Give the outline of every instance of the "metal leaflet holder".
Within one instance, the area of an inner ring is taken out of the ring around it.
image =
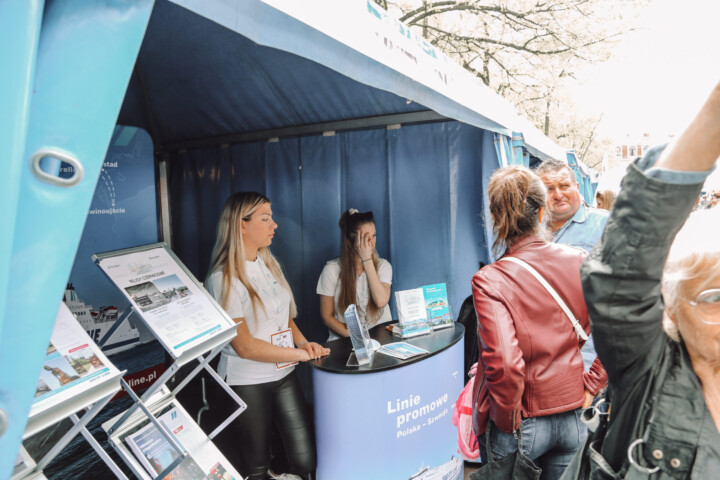
[[[158,421],[156,415],[163,413],[154,406],[171,404],[181,413],[186,414],[175,397],[196,375],[205,370],[237,404],[238,408],[206,438],[208,442],[246,409],[246,405],[208,364],[225,347],[236,334],[236,324],[177,257],[164,242],[92,255],[93,260],[129,301],[133,309],[174,360],[159,379],[139,398],[122,379],[121,384],[135,402],[127,411],[103,425],[116,448],[126,462],[137,474],[137,461],[127,448],[119,448],[121,431],[136,418],[151,422],[178,455],[156,478],[163,478],[189,455],[184,442],[179,442],[163,422]],[[199,363],[171,392],[165,385],[182,366],[194,361]],[[141,478],[150,478],[144,469]]]
[[[119,390],[123,372],[119,371],[107,358],[100,349],[91,339],[65,304],[61,302],[38,382],[34,400],[29,413],[23,440],[68,417],[74,424],[37,463],[30,456],[22,446],[12,476],[12,480],[40,478],[44,478],[42,471],[78,434],[82,434],[93,448],[103,450],[92,438],[86,426]],[[112,470],[116,465],[110,460],[109,466]],[[85,410],[80,419],[77,414]]]

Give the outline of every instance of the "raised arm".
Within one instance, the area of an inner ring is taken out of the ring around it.
[[[702,186],[702,180],[720,154],[720,86],[717,86],[691,125],[678,139],[676,143],[667,149],[653,149],[643,158],[630,166],[601,241],[595,248],[582,267],[583,288],[591,320],[596,349],[612,383],[630,385],[656,362],[665,338],[661,323],[664,307],[660,285],[664,265],[672,241],[694,205]]]

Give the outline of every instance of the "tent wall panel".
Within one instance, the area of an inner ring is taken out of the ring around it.
[[[486,207],[484,199],[489,176],[498,164],[492,133],[457,122],[443,122],[405,126],[396,130],[377,129],[345,132],[330,136],[320,135],[205,149],[196,151],[170,154],[169,161],[174,250],[200,279],[206,275],[218,217],[224,201],[234,191],[254,190],[267,194],[273,203],[273,214],[279,226],[271,248],[283,265],[296,297],[299,310],[298,324],[308,338],[319,341],[327,339],[327,331],[319,316],[319,303],[315,290],[319,275],[326,261],[339,255],[340,240],[339,215],[348,208],[374,211],[378,235],[377,252],[393,264],[393,291],[433,283],[447,282],[451,305],[456,313],[465,297],[470,294],[470,279],[480,262],[488,263],[487,230],[482,220]]]

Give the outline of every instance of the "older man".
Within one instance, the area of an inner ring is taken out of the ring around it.
[[[553,241],[557,243],[566,244],[582,248],[590,252],[595,244],[599,240],[608,218],[608,212],[586,206],[580,194],[579,186],[574,173],[566,163],[554,160],[549,160],[542,163],[535,171],[547,187],[547,208],[549,216],[548,224],[553,234]]]
[[[553,234],[553,242],[575,246],[590,252],[601,236],[609,216],[607,211],[593,208],[585,205],[579,191],[579,184],[572,169],[565,163],[555,160],[546,160],[535,169],[535,173],[539,176],[547,188],[547,210],[549,217],[547,223]],[[587,371],[590,367],[596,356],[593,340],[591,336],[580,351]]]

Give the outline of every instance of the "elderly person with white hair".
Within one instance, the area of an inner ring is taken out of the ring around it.
[[[611,410],[563,475],[562,479],[720,479],[720,243],[716,238],[720,227],[720,209],[695,213],[685,223],[701,190],[703,181],[713,168],[720,154],[720,83],[714,90],[694,121],[672,146],[665,149],[654,149],[630,166],[601,240],[583,265],[581,272],[597,352],[608,374]]]

